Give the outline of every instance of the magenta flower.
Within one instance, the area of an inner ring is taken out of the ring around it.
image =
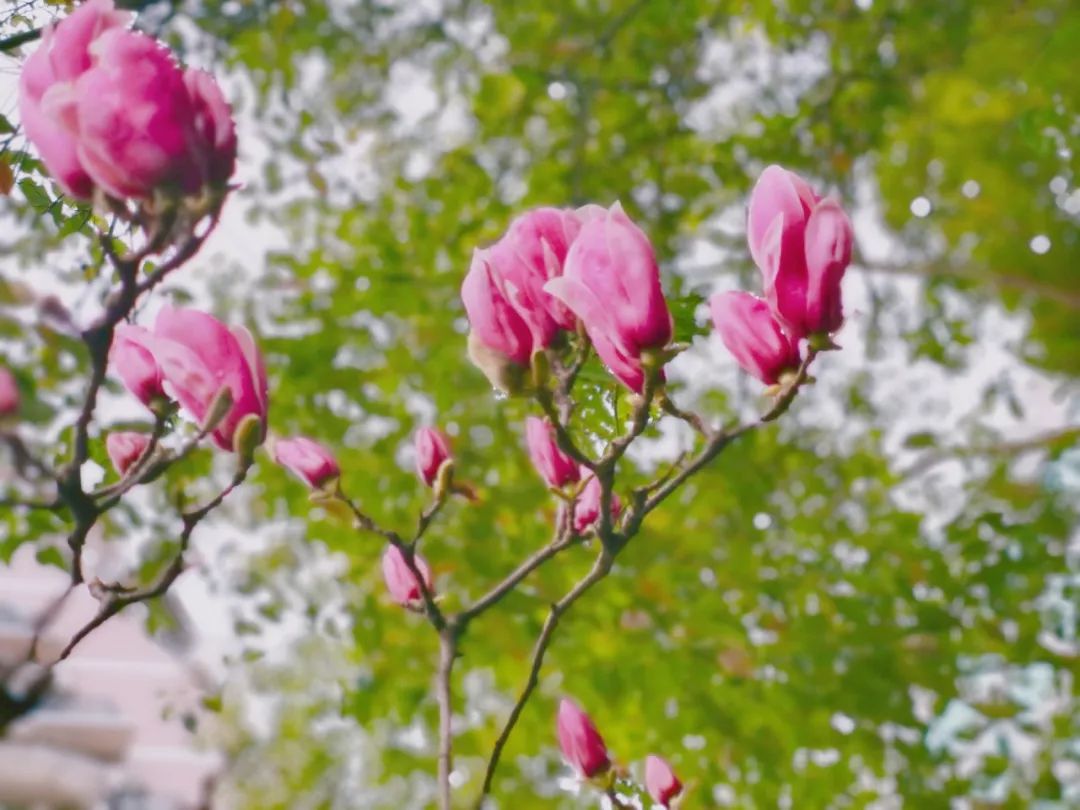
[[[273,443],[273,454],[276,462],[290,471],[314,490],[318,490],[340,477],[340,468],[333,454],[325,447],[309,438],[300,436],[288,439],[278,440]]]
[[[588,476],[586,482],[574,505],[574,529],[576,533],[582,534],[596,524],[601,514],[601,502],[602,488],[599,481],[591,471],[586,468],[582,467],[579,473],[583,476]],[[621,512],[621,502],[617,494],[612,493],[611,504],[611,515],[614,520]]]
[[[407,608],[416,609],[420,607],[423,598],[421,589],[417,579],[407,564],[403,554],[397,546],[389,545],[384,552],[381,563],[384,581],[391,596],[395,602]],[[423,579],[424,584],[429,593],[433,592],[430,570],[426,562],[419,554],[414,554],[414,562]]]
[[[493,271],[507,291],[511,304],[526,324],[532,336],[531,350],[535,352],[550,345],[560,329],[572,330],[575,326],[575,315],[560,301],[543,290],[546,282],[561,275],[568,251],[582,225],[573,210],[542,207],[527,212],[513,220],[504,236],[487,251],[487,257]]]
[[[61,123],[56,113],[61,108],[70,113],[75,81],[92,66],[90,45],[101,34],[109,30],[126,28],[131,18],[131,13],[115,10],[111,0],[87,0],[64,20],[43,30],[41,44],[26,60],[20,78],[20,116],[27,138],[34,144],[50,172],[66,193],[73,197],[87,199],[92,195],[94,182],[83,166],[78,154],[78,142],[73,128]]]
[[[206,418],[215,399],[222,388],[227,387],[231,393],[232,407],[211,434],[218,447],[233,451],[233,438],[240,421],[248,415],[255,415],[265,430],[268,401],[267,378],[262,359],[249,332],[241,327],[230,329],[210,315],[196,310],[165,307],[158,314],[153,331],[133,326],[117,327],[118,349],[114,346],[111,358],[113,366],[127,386],[142,402],[149,404],[163,382],[171,395],[200,423]]]
[[[416,432],[414,443],[416,458],[416,467],[419,476],[426,486],[433,487],[437,479],[439,470],[445,462],[452,459],[448,441],[441,431],[431,427],[424,427]]]
[[[588,715],[571,700],[565,698],[560,702],[557,718],[557,734],[560,747],[564,756],[568,762],[582,778],[591,778],[607,771],[611,764],[605,743]]]
[[[669,808],[672,800],[682,792],[683,786],[668,762],[659,756],[650,755],[646,758],[645,769],[645,784],[648,792],[655,802],[665,808]]]
[[[200,169],[209,184],[220,187],[225,185],[234,172],[237,152],[237,137],[231,109],[214,77],[206,71],[188,68],[183,75],[193,105],[195,117],[193,123],[198,139],[199,148],[195,150]]]
[[[236,141],[231,112],[210,75],[183,71],[166,47],[146,35],[126,28],[132,15],[116,11],[111,0],[88,0],[67,18],[44,31],[42,44],[27,60],[20,80],[20,112],[28,138],[38,149],[47,167],[68,194],[88,200],[97,186],[116,198],[148,199],[157,191],[197,194],[208,184],[223,187],[235,163]]]
[[[129,392],[147,406],[152,407],[155,401],[168,399],[164,390],[162,372],[148,345],[153,342],[153,334],[141,327],[122,323],[116,327],[110,353],[110,364]]]
[[[20,395],[17,383],[12,373],[6,368],[0,366],[0,417],[13,415],[18,412],[20,405]]]
[[[532,335],[529,326],[511,303],[507,290],[492,268],[488,252],[478,250],[473,253],[472,263],[461,287],[461,295],[470,325],[469,342],[470,359],[480,368],[494,385],[505,390],[511,388],[512,376],[529,365],[532,351]]]
[[[580,479],[580,475],[576,462],[562,451],[557,444],[554,427],[548,419],[530,416],[526,420],[526,444],[532,463],[550,488],[561,488]]]
[[[132,465],[141,457],[149,443],[149,437],[142,433],[127,431],[108,433],[106,440],[106,452],[114,468],[120,476],[124,476]]]
[[[797,344],[787,337],[773,316],[768,305],[764,300],[742,291],[715,294],[710,300],[710,308],[714,325],[724,344],[744,370],[768,385],[776,384],[783,372],[796,369],[801,362]]]
[[[644,385],[643,354],[666,346],[672,339],[672,322],[662,290],[654,251],[648,239],[617,203],[603,215],[592,212],[583,215],[584,223],[567,256],[562,277],[548,281],[544,289],[567,305],[582,322],[600,358],[612,373],[633,391],[640,393]]]
[[[751,194],[747,227],[750,254],[763,274],[766,297],[775,316],[795,341],[810,334],[835,332],[842,324],[841,281],[851,257],[853,233],[849,218],[835,201],[821,198],[797,175],[773,164],[764,170]]]

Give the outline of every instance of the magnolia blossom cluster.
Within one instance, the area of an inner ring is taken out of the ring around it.
[[[147,201],[157,195],[194,195],[223,190],[235,166],[237,140],[230,109],[213,77],[203,71],[182,68],[165,46],[151,37],[129,28],[132,13],[115,9],[112,0],[87,0],[64,20],[43,30],[41,46],[27,59],[20,77],[19,107],[23,128],[55,180],[72,198],[91,199],[98,190],[115,199]]]
[[[612,761],[605,743],[591,718],[572,700],[564,698],[558,708],[556,727],[559,744],[564,756],[580,778],[591,780],[598,779],[610,773],[612,766]],[[683,792],[683,785],[668,762],[657,755],[648,755],[645,764],[645,788],[656,803],[665,808],[670,808]]]
[[[268,387],[265,365],[250,333],[242,327],[229,328],[209,314],[193,309],[179,309],[166,306],[161,309],[152,329],[124,323],[117,327],[110,353],[110,365],[132,395],[159,415],[175,401],[198,422],[209,427],[212,440],[224,451],[244,449],[247,453],[265,439],[268,406]],[[114,461],[128,458],[131,453],[122,451],[120,441],[114,439]]]
[[[514,220],[503,237],[489,248],[476,251],[460,292],[470,325],[469,356],[496,387],[512,393],[520,391],[533,355],[556,344],[562,333],[576,331],[580,323],[603,363],[625,386],[638,393],[642,391],[650,358],[672,340],[672,321],[660,284],[659,270],[651,243],[617,203],[609,209],[593,205],[577,209],[537,208]]]
[[[609,210],[592,204],[579,209],[537,208],[518,217],[494,246],[476,251],[460,292],[470,325],[469,356],[496,387],[513,394],[526,389],[527,371],[536,352],[559,348],[562,334],[583,331],[609,372],[633,392],[641,394],[650,375],[662,383],[664,362],[674,355],[672,319],[663,294],[655,252],[648,238],[616,203]],[[748,229],[750,252],[764,277],[765,298],[742,292],[720,293],[709,301],[713,322],[723,342],[742,368],[768,385],[777,384],[784,372],[798,368],[801,358],[800,341],[807,339],[818,349],[831,346],[828,336],[843,324],[840,283],[851,257],[852,225],[837,201],[821,197],[794,173],[773,165],[763,172],[751,196]],[[544,476],[558,488],[573,480],[575,473],[562,468]],[[536,426],[528,428],[530,438],[539,433]],[[545,454],[544,468],[549,470],[552,460]]]
[[[743,369],[768,385],[779,383],[785,372],[793,372],[801,363],[800,341],[807,338],[813,348],[831,348],[830,334],[838,330],[843,322],[841,281],[851,258],[853,234],[849,219],[835,199],[821,198],[803,179],[779,166],[770,166],[762,173],[751,195],[747,228],[750,254],[763,276],[765,298],[741,291],[719,293],[710,299],[711,318],[723,342]]]

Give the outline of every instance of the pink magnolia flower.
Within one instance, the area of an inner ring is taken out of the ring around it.
[[[614,375],[632,390],[641,393],[644,384],[643,353],[665,347],[672,339],[672,322],[660,283],[659,272],[652,246],[645,234],[636,226],[617,203],[603,215],[587,214],[583,225],[566,258],[563,276],[547,282],[544,289],[565,303],[582,322],[600,358]]]
[[[599,481],[591,471],[586,468],[582,467],[579,473],[583,476],[588,476],[587,480],[574,505],[574,530],[580,535],[595,525],[600,516],[602,488]],[[617,494],[612,493],[611,504],[611,515],[614,520],[621,512],[621,502]]]
[[[385,583],[392,598],[402,606],[416,609],[422,602],[422,592],[417,579],[407,564],[403,554],[396,545],[388,545],[382,557],[382,571]],[[429,593],[433,592],[430,570],[426,562],[419,554],[414,554],[414,562]]]
[[[237,147],[231,113],[213,79],[207,74],[182,70],[165,46],[146,35],[126,28],[132,15],[116,11],[111,0],[88,0],[67,18],[44,32],[42,45],[27,59],[20,81],[20,112],[29,140],[37,146],[46,165],[67,193],[75,197],[90,198],[96,185],[117,198],[150,198],[157,190],[196,194],[208,183],[221,187],[232,172]]]
[[[340,468],[333,454],[325,447],[309,438],[301,436],[274,442],[273,453],[275,461],[287,469],[306,483],[313,490],[321,489],[330,482],[340,477]]]
[[[645,767],[645,784],[648,792],[655,802],[666,808],[670,807],[671,801],[681,793],[683,786],[668,762],[659,756],[650,755],[646,758]]]
[[[744,370],[768,385],[777,383],[783,371],[796,369],[800,363],[799,351],[796,343],[787,337],[773,316],[767,302],[746,292],[735,291],[715,294],[709,301],[713,323],[724,344]]]
[[[821,198],[797,175],[773,164],[764,170],[751,194],[747,227],[750,254],[764,276],[766,296],[774,314],[794,339],[817,333],[835,332],[842,324],[841,281],[851,257],[853,234],[851,223],[837,201]]]
[[[153,340],[152,334],[142,327],[122,323],[116,327],[112,346],[110,350],[110,362],[113,369],[121,379],[128,391],[150,408],[156,400],[165,400],[167,397],[164,390],[162,372],[148,345]]]
[[[570,483],[580,481],[580,475],[576,462],[562,451],[557,444],[554,427],[549,420],[531,416],[526,419],[526,444],[532,463],[549,487],[561,488]]]
[[[234,172],[237,152],[237,137],[231,109],[214,77],[206,71],[188,68],[183,76],[195,111],[194,127],[198,137],[198,148],[195,152],[206,180],[213,186],[224,186]]]
[[[200,423],[206,418],[219,392],[226,386],[230,392],[233,405],[211,434],[218,447],[233,451],[233,437],[241,420],[251,414],[255,415],[265,430],[268,402],[267,377],[262,359],[249,332],[241,327],[230,329],[210,315],[196,310],[165,307],[158,314],[153,331],[134,326],[120,326],[117,330],[121,351],[113,350],[112,363],[129,389],[145,403],[151,401],[144,395],[153,389],[152,381],[157,380]]]
[[[149,437],[142,433],[127,431],[109,433],[106,438],[106,452],[114,468],[123,477],[132,465],[141,457],[149,443]]]
[[[585,712],[571,700],[565,698],[560,702],[557,718],[557,735],[562,753],[568,762],[580,776],[587,779],[606,772],[611,764],[605,743],[591,720]]]
[[[92,195],[94,182],[85,169],[78,155],[78,140],[71,128],[60,124],[55,113],[57,102],[56,95],[70,95],[74,81],[92,66],[90,44],[101,34],[108,30],[127,27],[132,15],[127,12],[115,10],[111,0],[87,0],[62,21],[43,30],[41,44],[26,60],[20,78],[20,116],[26,136],[36,147],[48,169],[66,193],[73,197],[87,199]]]
[[[440,431],[431,427],[424,427],[416,432],[414,443],[415,448],[417,472],[424,484],[430,487],[434,486],[440,469],[445,461],[452,459],[448,441]]]
[[[508,293],[511,304],[525,322],[532,335],[532,352],[550,345],[560,329],[572,330],[575,326],[575,315],[560,301],[544,291],[546,281],[561,275],[568,250],[582,226],[577,215],[573,210],[542,207],[531,210],[513,220],[504,236],[487,251],[487,258],[494,273],[498,276]]]
[[[532,334],[529,326],[512,304],[507,290],[492,268],[488,251],[476,250],[473,255],[471,266],[462,284],[461,295],[470,325],[469,344],[470,357],[496,387],[508,389],[508,375],[515,373],[512,367],[525,368],[530,364],[532,349]]]
[[[4,367],[0,367],[0,417],[13,415],[19,410],[20,404],[20,395],[17,383],[12,373]]]

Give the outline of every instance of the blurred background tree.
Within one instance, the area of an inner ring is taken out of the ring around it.
[[[582,807],[554,750],[554,704],[572,693],[594,717],[624,762],[663,752],[693,789],[688,807],[1069,807],[1080,801],[1077,677],[1080,305],[1077,165],[1080,11],[1068,0],[920,2],[718,2],[711,0],[142,2],[138,25],[172,39],[190,61],[224,72],[240,126],[243,186],[197,270],[170,283],[171,293],[247,317],[268,353],[277,433],[305,432],[339,449],[346,483],[378,517],[402,526],[424,502],[408,462],[408,439],[418,425],[436,420],[454,435],[460,470],[483,487],[484,507],[455,506],[431,534],[426,551],[451,601],[494,580],[544,540],[551,503],[521,449],[527,403],[497,399],[466,359],[459,287],[472,250],[499,236],[513,213],[533,205],[622,201],[659,249],[680,338],[695,343],[671,370],[682,397],[720,420],[754,408],[757,395],[708,331],[701,302],[713,290],[755,283],[743,227],[745,196],[761,168],[776,161],[833,190],[855,213],[859,253],[846,282],[845,350],[820,362],[820,382],[781,424],[740,444],[658,513],[609,578],[565,620],[496,781],[496,807]],[[425,807],[432,799],[434,639],[384,599],[376,563],[381,549],[306,502],[305,491],[265,464],[252,497],[207,546],[210,604],[233,617],[220,693],[207,701],[221,719],[201,730],[230,760],[217,788],[221,807]],[[496,731],[527,671],[528,652],[548,607],[588,566],[585,552],[544,571],[467,635],[458,672],[458,793],[473,795]],[[6,258],[0,266],[0,304],[17,313],[21,286],[46,272],[59,287],[87,276],[86,212],[63,202],[21,143],[13,94],[3,93],[0,184]],[[56,386],[79,357],[61,335],[0,311],[0,330],[43,432],[70,402]],[[10,515],[0,525],[0,552],[47,539],[54,527]],[[10,4],[0,36],[18,36],[62,9],[33,1]],[[634,458],[640,476],[676,454],[689,439],[675,430]],[[600,434],[608,423],[613,387],[596,366],[588,419]],[[15,75],[24,50],[4,48],[3,74]],[[165,530],[148,527],[149,558]],[[133,527],[117,523],[113,540],[125,543]]]

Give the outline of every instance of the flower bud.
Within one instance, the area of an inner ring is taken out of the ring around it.
[[[575,533],[582,534],[595,525],[600,517],[602,489],[600,482],[592,472],[583,466],[580,471],[581,476],[587,476],[587,480],[574,505],[573,519]],[[621,513],[621,502],[617,494],[613,492],[611,498],[611,515],[614,520]]]
[[[382,571],[385,583],[390,594],[394,601],[403,606],[412,609],[420,608],[423,598],[420,586],[415,576],[409,567],[401,550],[396,545],[388,545],[382,557]],[[425,560],[418,554],[414,554],[414,562],[423,579],[424,584],[429,592],[433,592],[430,570]]]
[[[416,468],[419,476],[426,486],[434,487],[443,464],[452,460],[448,441],[442,432],[432,427],[423,427],[415,434],[414,445],[416,460]]]
[[[743,369],[768,385],[777,384],[783,372],[796,369],[801,362],[797,345],[786,336],[772,315],[767,302],[748,293],[739,291],[716,294],[710,300],[710,308],[714,325],[726,347]]]
[[[683,786],[668,762],[659,756],[650,755],[646,758],[645,769],[645,783],[647,791],[654,801],[665,808],[669,808],[671,801],[682,792]]]
[[[557,734],[560,747],[566,760],[582,778],[590,779],[607,771],[611,764],[605,743],[588,715],[571,700],[564,698],[560,703],[557,718]]]
[[[16,414],[20,406],[20,396],[17,383],[12,373],[4,367],[0,367],[0,418]]]
[[[141,457],[149,443],[149,437],[142,433],[126,431],[109,433],[106,438],[106,451],[111,463],[119,475],[123,477],[134,463]]]
[[[560,489],[568,484],[580,481],[580,474],[576,462],[562,451],[557,444],[555,428],[548,419],[530,416],[526,420],[526,442],[529,455],[534,466],[549,487]]]
[[[599,357],[613,374],[634,392],[641,394],[646,376],[641,360],[643,351],[664,348],[672,340],[673,326],[661,286],[658,267],[652,246],[645,234],[636,226],[617,203],[603,215],[593,215],[586,219],[566,258],[563,276],[547,282],[544,289],[564,303],[581,321]]]
[[[287,469],[303,481],[313,490],[323,489],[340,477],[340,468],[333,454],[322,445],[306,437],[300,437],[274,441],[273,456],[276,462]]]

